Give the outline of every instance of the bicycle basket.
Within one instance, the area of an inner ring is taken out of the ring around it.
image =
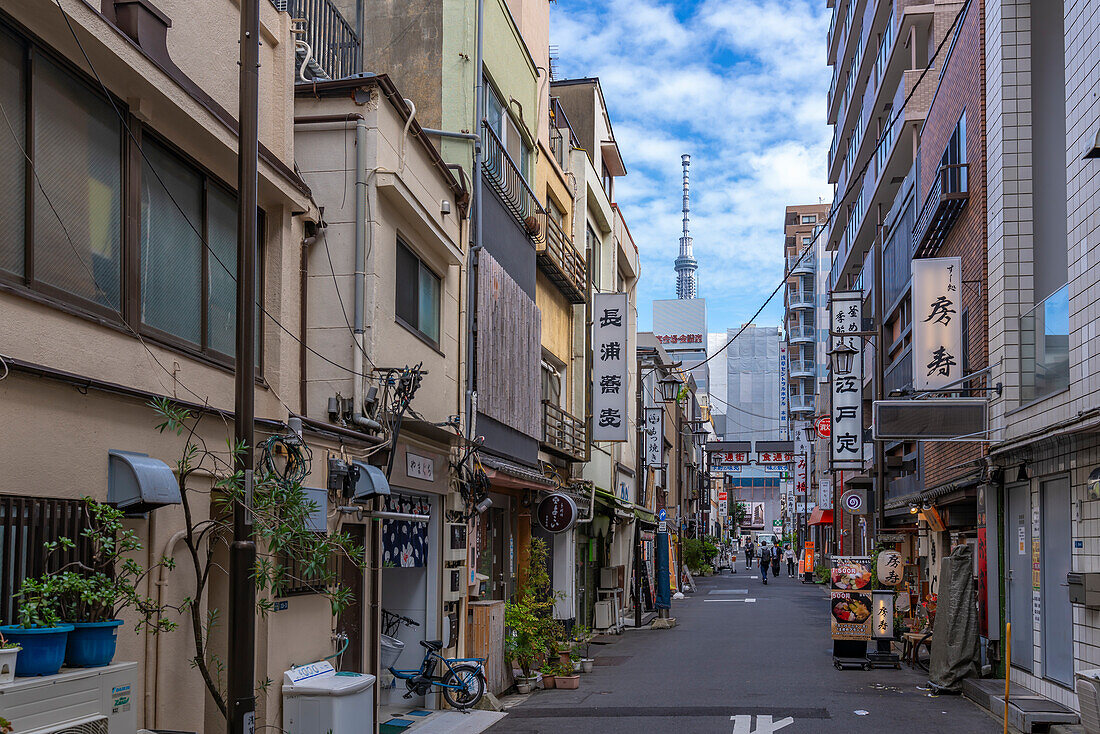
[[[405,647],[404,642],[397,638],[383,634],[380,639],[381,645],[381,666],[383,670],[387,670],[395,665]]]

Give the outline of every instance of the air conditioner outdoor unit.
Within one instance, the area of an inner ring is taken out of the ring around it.
[[[32,678],[17,678],[13,683],[0,685],[0,712],[12,722],[15,732],[22,734],[133,734],[136,730],[137,667],[135,662],[123,662],[100,668],[82,669],[66,669],[57,675]]]

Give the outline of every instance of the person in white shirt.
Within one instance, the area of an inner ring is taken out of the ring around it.
[[[789,578],[794,578],[796,565],[796,555],[795,553],[789,544],[784,544],[784,557],[786,560],[788,575]]]

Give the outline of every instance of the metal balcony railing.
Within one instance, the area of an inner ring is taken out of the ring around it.
[[[482,128],[484,162],[483,167],[485,179],[496,192],[519,224],[535,244],[544,242],[547,217],[537,198],[518,168],[493,130],[487,123],[483,123]]]
[[[793,377],[812,377],[815,373],[815,364],[813,360],[806,360],[792,359],[790,362],[790,375]]]
[[[362,53],[361,40],[331,0],[281,0],[300,34],[301,39],[309,45],[311,58],[308,68],[314,78],[343,79],[362,72]],[[300,61],[305,61],[304,50],[298,50]],[[297,76],[296,82],[301,83]]]
[[[801,273],[814,274],[816,267],[816,259],[813,253],[807,253],[803,255],[787,255],[787,274],[793,274]]]
[[[556,285],[571,303],[578,304],[587,302],[587,277],[585,261],[574,245],[571,237],[548,215],[544,220],[546,224],[546,235],[541,242],[536,244],[536,250],[538,265],[552,282]]]
[[[790,396],[790,407],[791,411],[796,413],[811,412],[815,411],[815,395],[811,394],[799,394]]]
[[[814,292],[810,291],[789,290],[788,293],[787,307],[792,309],[801,308],[813,308],[815,304]]]
[[[565,458],[574,461],[584,461],[586,457],[586,434],[584,421],[572,415],[549,400],[543,400],[542,443],[545,449],[559,454]]]
[[[788,335],[788,341],[792,343],[813,341],[815,338],[815,328],[811,325],[794,325],[789,328]]]
[[[946,238],[968,200],[968,164],[951,164],[941,166],[929,191],[913,229],[913,233],[917,246],[916,257],[932,257]]]

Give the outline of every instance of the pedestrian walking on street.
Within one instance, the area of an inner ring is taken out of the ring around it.
[[[788,577],[793,579],[795,575],[796,559],[795,553],[789,544],[785,544],[784,549],[784,554],[787,565]]]
[[[770,559],[773,579],[779,577],[782,558],[782,549],[777,543],[772,546],[772,551]]]
[[[750,568],[754,558],[755,552],[754,546],[751,539],[746,543],[744,552],[745,554],[745,565],[747,571]]]
[[[772,554],[772,548],[769,548],[766,541],[761,541],[761,545],[759,559],[759,569],[763,584],[767,586],[768,580],[768,576],[767,576]]]

